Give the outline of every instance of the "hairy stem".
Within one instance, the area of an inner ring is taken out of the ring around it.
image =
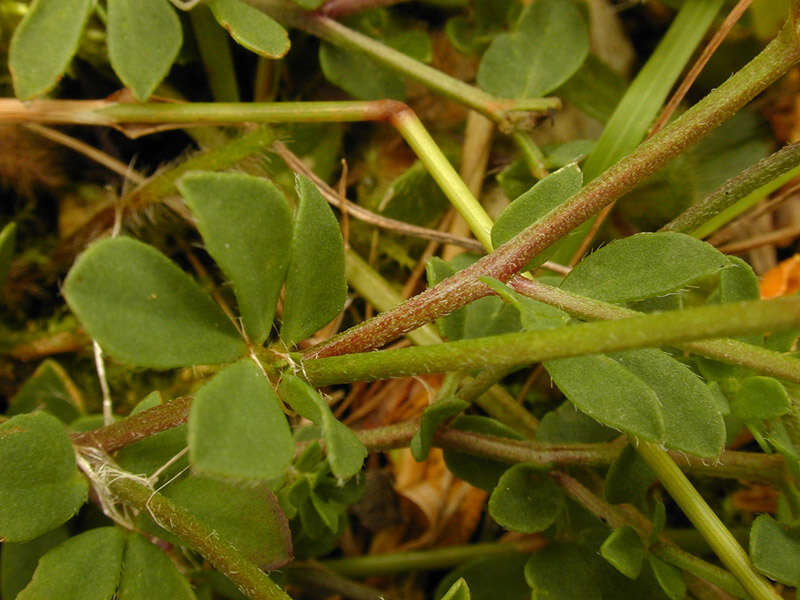
[[[358,381],[372,381],[386,378],[487,367],[513,367],[559,358],[673,344],[707,338],[741,335],[789,328],[800,324],[800,298],[789,297],[763,301],[755,301],[709,306],[638,316],[626,319],[585,323],[549,330],[508,334],[453,342],[432,346],[407,348],[377,352],[358,353],[314,359],[303,359],[303,371],[311,384],[319,386]]]
[[[800,48],[795,30],[794,13],[777,38],[747,65],[671,124],[607,170],[565,203],[548,214],[492,253],[434,287],[410,299],[402,305],[361,324],[308,351],[306,357],[331,356],[379,347],[408,331],[488,294],[488,289],[479,282],[478,277],[487,276],[506,281],[519,271],[529,260],[648,176],[729,118],[800,59]]]

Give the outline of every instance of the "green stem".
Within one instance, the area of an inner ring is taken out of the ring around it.
[[[626,510],[608,503],[594,494],[577,480],[567,474],[554,470],[551,475],[571,498],[602,519],[612,528],[630,526],[635,530],[646,545],[652,533],[652,523],[631,506]],[[683,550],[662,534],[647,550],[667,562],[697,576],[709,581],[740,598],[748,598],[740,584],[731,574],[717,566],[710,563]]]
[[[513,131],[515,124],[514,115],[510,115],[510,111],[537,111],[542,112],[561,108],[561,101],[556,98],[531,98],[520,100],[500,99],[424,64],[365,35],[351,29],[332,19],[317,13],[305,12],[287,3],[273,0],[254,0],[253,3],[285,25],[303,30],[341,48],[365,54],[375,61],[422,84],[433,91],[476,110],[497,123],[506,132]]]
[[[319,590],[326,593],[326,596],[333,594],[353,600],[397,600],[397,597],[375,588],[349,580],[322,564],[312,562],[293,564],[286,569],[286,573],[289,583],[300,586],[305,591],[310,589]]]
[[[505,282],[523,267],[529,260],[634,186],[729,118],[800,59],[800,52],[793,14],[777,38],[743,68],[668,126],[619,161],[566,202],[529,227],[492,253],[434,287],[410,299],[402,305],[350,329],[307,352],[308,357],[329,356],[379,347],[406,332],[488,294],[488,289],[479,282],[479,277],[486,275]]]
[[[670,456],[656,445],[639,439],[636,443],[637,451],[654,471],[662,484],[688,518],[708,542],[722,562],[734,575],[749,594],[756,600],[781,600],[779,596],[764,578],[757,574],[753,569],[748,556],[725,526],[689,481]]]
[[[732,339],[715,339],[690,342],[676,345],[677,347],[690,352],[752,369],[760,373],[800,384],[800,360],[791,356]],[[575,316],[585,319],[622,319],[644,314],[627,308],[572,293],[537,281],[515,276],[510,282],[511,287],[523,294],[537,300],[557,307]]]
[[[515,132],[512,137],[516,145],[521,152],[524,159],[532,175],[538,179],[542,179],[549,174],[545,166],[545,158],[543,153],[533,141],[528,134],[521,132]]]
[[[221,538],[218,533],[198,519],[190,512],[158,493],[130,478],[118,478],[109,483],[109,489],[118,499],[142,512],[149,513],[156,521],[200,553],[209,563],[235,583],[243,593],[253,600],[291,600],[289,596],[262,571],[231,544]]]
[[[450,568],[471,559],[490,555],[515,554],[522,551],[512,543],[494,542],[485,542],[459,546],[452,546],[427,550],[370,555],[321,561],[322,566],[344,576],[357,578],[406,572],[411,571],[441,569]]]
[[[661,229],[663,231],[679,231],[689,233],[698,238],[706,237],[754,205],[769,194],[800,174],[800,144],[791,144],[758,162],[736,177],[730,180],[710,195],[692,206]]]
[[[639,316],[621,320],[592,322],[541,331],[517,333],[445,343],[434,346],[407,348],[303,360],[303,369],[310,383],[319,386],[358,381],[370,381],[394,377],[487,367],[514,367],[559,358],[673,344],[699,339],[759,333],[797,326],[800,321],[800,298],[787,297],[770,300],[706,306]]]
[[[494,223],[439,148],[414,112],[409,109],[393,115],[392,122],[416,154],[452,204],[465,220],[477,238],[488,251],[492,251],[491,230]]]

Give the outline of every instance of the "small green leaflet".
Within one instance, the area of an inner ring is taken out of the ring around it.
[[[622,574],[631,579],[636,579],[640,574],[645,558],[645,549],[641,539],[634,529],[628,526],[624,526],[614,530],[603,543],[600,549],[601,555]]]
[[[288,34],[284,28],[269,16],[246,3],[240,0],[208,0],[208,4],[215,18],[221,26],[225,28],[237,43],[251,51],[267,58],[281,58],[288,52],[290,45]]]
[[[470,600],[470,595],[469,588],[466,582],[463,578],[459,578],[442,597],[441,600]]]
[[[137,100],[145,102],[169,71],[182,45],[182,28],[179,19],[170,3],[166,0],[108,0],[107,32],[109,59],[114,70],[125,85],[130,88]]]
[[[62,292],[72,310],[94,339],[110,354],[118,360],[138,366],[164,369],[199,364],[212,364],[228,362],[245,354],[246,345],[232,323],[206,292],[184,272],[154,248],[131,238],[121,237],[97,241],[79,257],[67,276]]]
[[[4,542],[0,548],[0,597],[4,599],[16,598],[18,594],[30,581],[41,557],[51,549],[68,539],[70,535],[66,524],[30,541],[22,543]]]
[[[188,424],[189,457],[193,470],[198,473],[224,478],[250,480],[272,480],[283,476],[294,454],[294,444],[288,424],[269,380],[249,358],[227,366],[196,392],[191,408]]]
[[[128,536],[123,565],[117,596],[117,600],[195,600],[195,595],[187,579],[178,571],[173,563],[163,551],[142,536],[132,532]]]
[[[289,247],[291,239],[291,216],[289,206],[282,193],[267,179],[235,173],[190,172],[180,179],[177,186],[195,217],[207,250],[233,284],[244,326],[251,342],[256,345],[262,345],[271,330],[277,301],[289,263]]]
[[[12,222],[6,225],[0,232],[0,287],[1,289],[11,267],[11,263],[14,253],[16,241],[16,224]]]
[[[22,542],[31,540],[59,526],[73,516],[86,501],[88,494],[88,483],[76,468],[74,449],[64,426],[58,419],[45,413],[34,413],[16,416],[0,424],[0,538],[12,542]]]
[[[800,535],[797,531],[777,522],[770,515],[762,514],[757,517],[753,523],[750,534],[749,552],[755,566],[760,572],[774,580],[787,585],[794,586],[800,585]]]
[[[456,397],[450,397],[436,402],[425,409],[420,420],[420,426],[410,442],[410,449],[415,459],[420,462],[426,460],[432,446],[436,430],[440,424],[464,411],[470,404]]]
[[[26,380],[10,403],[7,414],[13,415],[42,410],[55,416],[65,423],[70,423],[85,413],[82,396],[66,372],[58,363],[51,359],[47,359],[41,363],[31,377]]]
[[[483,89],[501,98],[537,97],[548,93],[567,80],[580,66],[588,54],[589,49],[588,28],[577,5],[571,1],[559,0],[537,0],[525,8],[514,32],[497,35],[482,57],[477,77],[478,85]]]
[[[339,225],[328,204],[314,184],[304,176],[296,176],[296,188],[300,200],[296,216],[291,245],[291,252],[286,282],[283,319],[280,335],[283,342],[290,346],[306,338],[329,322],[343,309],[347,293],[347,289],[344,271],[344,247]]]
[[[328,460],[334,476],[341,480],[348,479],[360,471],[368,450],[349,428],[336,419],[324,399],[302,379],[288,373],[284,375],[278,390],[281,398],[299,414],[321,426]]]
[[[48,92],[56,85],[68,66],[77,48],[86,21],[94,4],[92,0],[35,0],[13,34],[8,51],[9,69],[11,73],[16,95],[20,100],[27,100]]]
[[[60,544],[48,552],[41,558],[31,581],[25,589],[17,596],[17,600],[36,600],[49,599],[70,600],[111,600],[118,586],[126,540],[125,533],[117,527],[102,527],[91,529]]]
[[[489,512],[498,524],[511,531],[530,533],[542,531],[554,523],[564,505],[564,494],[560,487],[548,476],[541,466],[528,463],[521,463],[511,467],[502,475],[491,495],[488,506]]]

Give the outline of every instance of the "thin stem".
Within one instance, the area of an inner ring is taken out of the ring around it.
[[[164,496],[130,478],[121,477],[109,483],[109,489],[118,499],[142,512],[149,513],[156,521],[204,556],[209,563],[235,583],[243,593],[253,600],[291,600],[291,598],[260,569],[231,544],[220,537],[218,533],[198,519],[189,511],[176,504]]]
[[[495,122],[506,132],[512,131],[521,119],[523,125],[528,118],[517,119],[511,111],[533,111],[544,112],[561,108],[561,101],[556,98],[528,98],[521,100],[500,99],[416,60],[365,35],[353,30],[322,14],[306,12],[286,3],[273,0],[255,0],[253,3],[285,25],[303,30],[339,47],[365,54],[375,61],[422,84],[431,90],[480,112]]]
[[[718,339],[682,343],[675,346],[686,351],[734,364],[751,368],[760,373],[800,383],[800,360],[791,356],[732,339]],[[510,286],[520,293],[540,301],[557,307],[575,316],[585,319],[621,319],[643,314],[624,307],[578,295],[540,282],[517,276],[510,281]]]
[[[592,322],[541,331],[517,333],[445,343],[434,346],[407,348],[303,360],[303,370],[311,384],[318,386],[357,381],[370,381],[394,377],[485,367],[514,367],[551,359],[664,345],[729,335],[734,336],[790,328],[800,324],[800,298],[787,297],[770,300],[707,306],[639,316],[621,320]]]
[[[743,212],[770,193],[797,175],[800,170],[800,144],[790,144],[753,165],[739,175],[728,181],[710,195],[692,206],[670,222],[662,227],[660,231],[674,231],[685,232],[699,238],[706,237]]]
[[[740,108],[781,75],[800,58],[793,18],[788,21],[777,38],[749,63],[671,124],[614,165],[565,203],[548,214],[492,253],[434,287],[410,299],[402,305],[361,324],[309,350],[307,357],[329,356],[379,347],[406,332],[488,294],[488,289],[477,278],[487,275],[505,282],[526,264],[530,259],[627,191],[737,112]]]
[[[493,223],[491,219],[439,148],[414,112],[409,109],[393,115],[391,121],[411,147],[452,204],[467,223],[477,238],[488,251],[492,251],[491,230]]]
[[[492,555],[516,554],[522,551],[519,546],[511,543],[495,542],[484,542],[467,545],[443,547],[434,549],[362,556],[321,561],[321,565],[341,575],[358,578],[420,570],[429,570],[450,568],[471,559]]]
[[[369,224],[406,235],[410,235],[455,245],[474,251],[480,251],[483,247],[478,241],[436,230],[418,226],[388,218],[368,210],[357,204],[348,200],[339,194],[313,172],[300,158],[295,155],[280,141],[275,141],[270,148],[294,171],[308,177],[313,181],[327,201],[333,206],[352,216]]]
[[[532,175],[538,179],[542,179],[549,174],[545,166],[545,158],[543,153],[533,141],[528,134],[521,132],[515,132],[512,137],[516,145],[521,152],[526,163]]]
[[[334,594],[339,597],[343,597],[352,600],[399,600],[397,597],[386,592],[372,587],[349,580],[323,564],[315,562],[308,563],[295,563],[288,567],[285,571],[290,584],[301,586],[304,591],[311,589],[323,591],[328,595]]]
[[[756,600],[781,600],[779,596],[765,579],[755,572],[747,555],[730,532],[720,520],[669,455],[655,444],[639,440],[635,447],[642,457],[655,472],[662,484],[689,519],[706,540],[725,566],[731,571],[750,595]]]

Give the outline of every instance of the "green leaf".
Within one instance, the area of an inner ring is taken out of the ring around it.
[[[225,478],[259,480],[276,479],[284,474],[294,455],[294,444],[289,427],[278,400],[267,377],[258,368],[249,357],[226,367],[196,392],[191,408],[188,424],[188,438],[190,463],[195,472]]]
[[[686,595],[686,585],[680,570],[649,553],[647,557],[654,574],[661,588],[670,600],[683,600]]]
[[[583,179],[581,172],[576,164],[571,164],[545,177],[506,207],[497,219],[491,233],[492,243],[496,248],[504,243],[560,205],[581,189]],[[557,248],[558,243],[535,256],[525,267],[526,270],[534,269],[547,260]]]
[[[611,243],[582,260],[564,280],[562,287],[566,290],[600,300],[619,303],[639,300],[672,292],[694,281],[718,272],[729,265],[727,258],[712,246],[685,234],[670,232],[636,234]]]
[[[229,173],[193,172],[182,177],[177,186],[195,217],[207,250],[233,284],[244,326],[252,344],[262,345],[271,330],[277,301],[289,263],[289,248],[291,241],[291,216],[288,204],[282,193],[268,180],[250,175]]]
[[[495,600],[500,598],[511,600],[530,598],[530,590],[524,578],[524,567],[527,560],[527,554],[510,552],[506,554],[486,556],[471,560],[459,566],[448,574],[437,587],[434,597],[441,600],[449,590],[459,579],[463,579],[468,586],[471,600]]]
[[[456,476],[477,487],[490,491],[495,488],[500,478],[508,468],[507,464],[492,460],[477,457],[461,452],[445,449],[443,454],[448,469]],[[520,440],[524,438],[511,428],[491,418],[474,415],[462,415],[453,420],[450,426],[454,429],[493,436]]]
[[[654,441],[662,441],[664,434],[664,419],[657,395],[649,385],[620,363],[605,355],[591,355],[574,358],[546,361],[544,365],[554,382],[569,400],[580,410],[605,425]]]
[[[321,426],[329,464],[335,477],[340,480],[348,479],[360,471],[368,453],[366,447],[348,427],[337,420],[322,397],[302,379],[288,373],[283,376],[279,389],[279,393],[282,399],[301,415]]]
[[[5,600],[16,598],[18,593],[30,582],[39,560],[45,553],[70,537],[66,526],[62,526],[32,540],[28,542],[20,543],[4,542],[0,548],[0,596]]]
[[[576,544],[555,542],[531,555],[525,567],[525,577],[533,591],[533,599],[556,599],[579,598],[583,600],[601,600],[601,593],[596,580],[596,570],[593,564],[593,556],[588,550]]]
[[[302,175],[296,178],[297,192],[300,200],[296,216],[291,245],[291,255],[286,283],[281,339],[290,346],[306,338],[329,322],[343,309],[347,293],[347,287],[344,272],[344,246],[338,222],[324,198],[314,184]]]
[[[469,588],[464,578],[459,578],[448,590],[440,600],[471,600]]]
[[[638,377],[656,393],[664,421],[664,442],[670,448],[709,458],[717,457],[723,450],[726,438],[725,424],[717,403],[705,383],[687,367],[660,350],[646,349],[616,353],[609,356]]]
[[[420,461],[426,460],[432,446],[436,430],[442,423],[464,411],[470,404],[456,397],[451,397],[436,402],[425,409],[420,420],[420,426],[410,442],[410,449],[415,460]]]
[[[325,0],[291,0],[296,4],[307,10],[315,10],[325,2]]]
[[[368,100],[391,99],[402,100],[405,96],[405,83],[403,79],[392,71],[384,68],[362,53],[343,49],[323,41],[319,50],[319,60],[322,71],[326,79],[342,89],[355,98],[361,100]]]
[[[124,555],[124,563],[117,595],[118,600],[195,600],[195,595],[191,586],[185,577],[179,573],[174,564],[163,551],[142,536],[132,532],[128,537]]]
[[[758,300],[760,295],[758,278],[750,265],[740,258],[733,256],[727,256],[730,266],[722,270],[720,274],[720,302],[726,303],[750,300]]]
[[[789,412],[791,408],[791,401],[785,388],[778,380],[771,377],[754,376],[743,379],[734,399],[730,403],[731,412],[745,422],[776,418]]]
[[[233,325],[215,302],[184,272],[155,249],[131,238],[121,237],[98,241],[80,256],[68,274],[62,291],[70,307],[91,335],[112,356],[122,361],[139,366],[165,369],[182,366],[228,362],[245,354],[246,346]]]
[[[631,579],[637,579],[640,573],[645,559],[645,549],[641,539],[634,529],[628,526],[624,526],[614,530],[603,543],[600,549],[601,555],[622,574]]]
[[[578,410],[571,402],[565,401],[557,409],[550,411],[543,416],[536,432],[536,441],[552,443],[602,443],[618,437],[618,432],[602,425]]]
[[[11,262],[14,254],[16,242],[16,233],[17,227],[15,223],[11,222],[4,227],[0,233],[0,288],[1,288],[7,276],[11,266]]]
[[[125,543],[125,533],[117,527],[102,527],[89,530],[60,544],[45,554],[40,560],[30,584],[17,596],[17,600],[41,600],[47,598],[63,600],[111,600],[114,596],[119,581]]]
[[[292,545],[288,522],[279,505],[275,496],[264,484],[249,482],[237,483],[208,478],[196,475],[190,475],[165,487],[161,492],[174,502],[192,513],[196,518],[215,531],[219,536],[237,548],[250,560],[266,571],[279,568],[292,559]],[[177,545],[184,545],[178,538],[158,526],[146,515],[142,513],[136,523],[139,527]]]
[[[517,309],[523,331],[534,331],[565,326],[571,319],[567,313],[557,308],[532,299],[513,290],[499,281],[488,277],[480,277],[479,279],[491,288],[506,302]]]
[[[0,424],[0,538],[12,542],[22,542],[31,540],[55,528],[71,518],[86,501],[88,493],[88,485],[85,478],[77,471],[73,447],[63,424],[54,417],[43,413],[33,413],[14,417]]]
[[[284,28],[269,16],[240,0],[209,0],[208,4],[219,24],[226,29],[237,43],[255,53],[268,58],[281,58],[288,52],[290,45],[288,34]]]
[[[60,365],[51,359],[47,359],[41,363],[31,377],[26,380],[10,403],[8,414],[13,415],[42,410],[55,416],[65,423],[70,423],[76,419],[84,413],[83,403],[80,393],[68,375]]]
[[[615,504],[628,503],[638,506],[642,505],[647,491],[657,478],[652,470],[631,445],[627,445],[611,464],[606,477],[604,489],[604,496],[611,503]]]
[[[501,477],[491,495],[488,506],[490,515],[503,527],[511,531],[526,533],[541,532],[554,523],[564,505],[564,495],[561,489],[539,465],[523,463],[509,468]]]
[[[550,92],[567,80],[580,66],[589,52],[588,29],[579,9],[573,2],[562,0],[538,0],[527,7],[520,18],[514,33],[497,35],[482,57],[477,77],[478,85],[488,92],[503,98],[537,97]]]
[[[8,51],[9,69],[11,73],[16,96],[23,101],[50,91],[58,82],[71,60],[78,47],[80,36],[94,3],[90,0],[35,0],[13,34]]]
[[[770,515],[762,514],[757,517],[753,523],[750,534],[749,552],[755,566],[761,573],[774,580],[787,585],[796,586],[800,585],[800,536],[797,531],[790,529],[774,520]]]
[[[137,100],[145,102],[168,73],[181,47],[183,34],[179,18],[167,0],[108,0],[107,15],[107,28],[108,50],[112,67],[123,83],[130,88]]]

